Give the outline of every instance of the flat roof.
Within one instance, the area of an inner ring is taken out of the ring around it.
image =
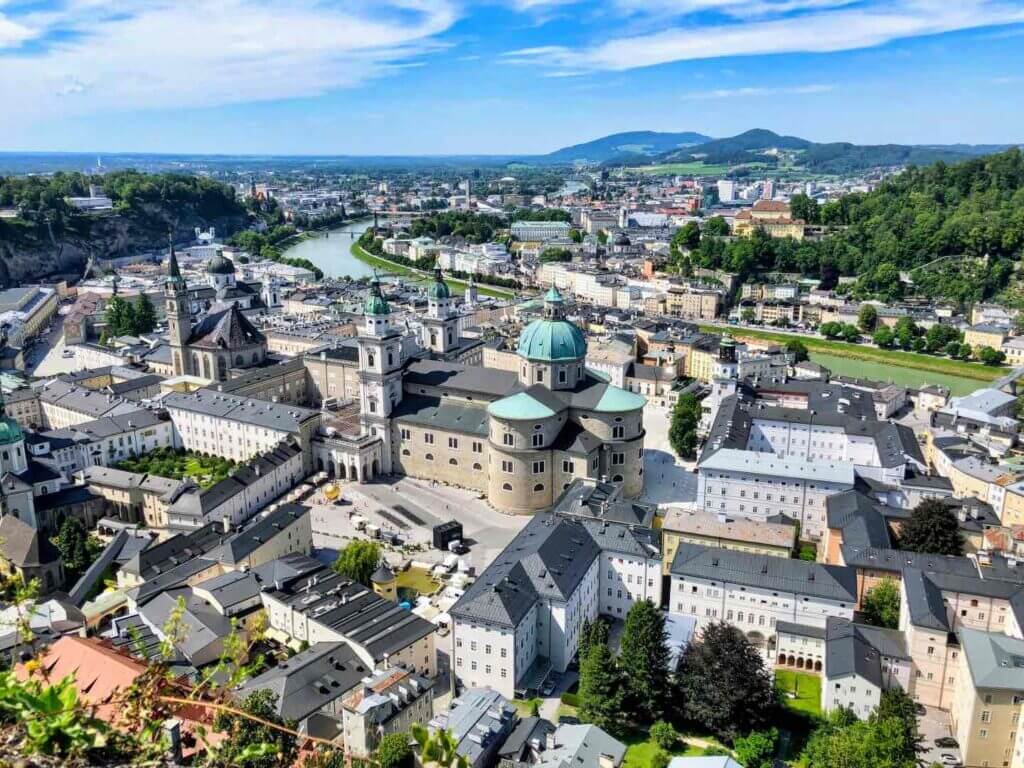
[[[764,453],[727,448],[723,448],[715,452],[700,463],[699,469],[735,472],[747,472],[760,475],[799,480],[812,480],[853,486],[855,478],[854,464],[847,462],[810,461],[792,457],[780,460],[774,453]]]

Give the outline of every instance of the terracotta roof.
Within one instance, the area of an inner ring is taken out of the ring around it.
[[[770,212],[789,213],[790,209],[789,205],[785,202],[768,200],[757,200],[753,206],[753,210],[759,212]]]

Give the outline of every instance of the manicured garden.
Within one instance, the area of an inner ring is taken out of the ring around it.
[[[236,465],[233,461],[221,457],[207,456],[190,451],[183,451],[166,448],[160,448],[141,456],[125,460],[117,464],[114,468],[141,474],[150,474],[162,477],[179,480],[190,478],[201,488],[206,489],[227,478]]]
[[[816,675],[789,670],[776,670],[775,680],[777,689],[781,692],[782,701],[792,710],[816,717],[821,717],[821,678]]]

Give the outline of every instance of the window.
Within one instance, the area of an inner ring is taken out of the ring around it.
[[[508,483],[504,483],[502,486],[502,490],[505,491],[512,491],[512,485]]]
[[[482,453],[482,443],[478,441],[473,441],[472,446],[472,452],[477,454]]]
[[[367,358],[367,363],[369,367],[373,367],[375,364],[375,357],[373,353],[368,353]]]
[[[458,439],[454,437],[448,437],[448,447],[452,449],[458,449]]]
[[[574,465],[572,461],[568,460],[563,460],[563,473],[570,474],[574,473]]]
[[[405,448],[406,449],[402,449],[402,455],[405,456],[409,456],[411,455],[411,451],[409,449]]]
[[[542,461],[533,461],[533,474],[542,474],[545,470],[545,461],[541,460]]]
[[[409,429],[405,428],[401,428],[400,433],[402,440],[409,440],[411,437],[411,433]]]
[[[505,433],[503,436],[503,445],[508,446],[514,446],[514,436],[510,433]]]
[[[474,463],[472,468],[476,471],[480,471],[482,470],[482,466],[478,463]]]
[[[433,445],[435,441],[433,433],[424,433],[424,441],[426,444]]]
[[[542,434],[532,434],[532,447],[542,447],[544,442]]]
[[[458,466],[458,462],[455,458],[451,458],[450,460],[449,458],[449,465],[456,466]]]
[[[514,470],[514,466],[512,461],[504,460],[502,462],[502,471],[507,474],[512,474]]]
[[[984,723],[991,723],[991,710],[983,710],[980,715],[980,721]]]
[[[566,383],[567,379],[567,375],[565,369],[560,369],[558,373],[558,377],[559,383]]]
[[[613,427],[613,436],[612,434],[613,439],[622,439],[624,436],[624,427],[620,425]]]
[[[544,489],[544,485],[542,484],[537,484],[533,487],[534,492],[542,492]]]
[[[621,474],[616,474],[612,479],[613,482],[622,482],[624,478]]]
[[[426,461],[433,461],[434,457],[432,453],[427,453],[424,457]]]
[[[620,453],[613,453],[612,456],[612,462],[611,462],[613,466],[619,466],[624,465],[624,461],[625,457],[624,453],[618,452]],[[724,487],[723,492],[724,494]]]

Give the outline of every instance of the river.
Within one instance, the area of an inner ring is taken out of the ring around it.
[[[321,269],[326,277],[341,277],[348,276],[354,279],[371,275],[374,269],[356,258],[351,252],[351,248],[361,234],[373,225],[372,217],[351,222],[327,232],[315,232],[295,245],[287,249],[286,254],[289,258],[305,258]]]

